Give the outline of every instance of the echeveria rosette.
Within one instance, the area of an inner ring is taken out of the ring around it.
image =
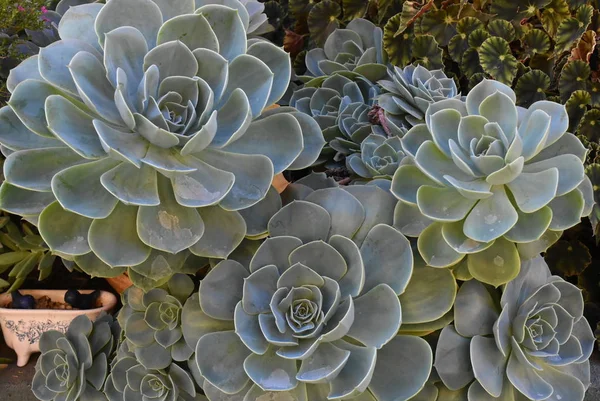
[[[391,179],[406,155],[402,149],[401,140],[399,136],[394,136],[387,138],[383,136],[371,134],[361,142],[361,153],[353,153],[346,158],[346,167],[355,174],[363,178],[369,179],[376,178],[384,178]]]
[[[194,290],[194,284],[189,276],[182,274],[175,274],[168,282],[165,288],[155,288],[145,293],[139,288],[133,286],[128,288],[122,295],[123,307],[118,316],[120,324],[124,331],[125,339],[129,346],[129,350],[134,353],[138,362],[148,369],[166,369],[173,361],[180,362],[187,361],[194,352],[187,344],[182,334],[181,317],[183,306]]]
[[[589,358],[594,348],[595,338],[588,322],[583,316],[584,301],[580,289],[556,276],[552,276],[542,256],[524,263],[518,276],[506,285],[500,301],[495,291],[474,280],[464,283],[458,293],[454,310],[455,323],[443,329],[437,345],[435,367],[443,383],[451,390],[466,392],[464,387],[468,387],[468,401],[495,400],[559,400],[582,401],[586,390],[590,384],[590,371]]]
[[[164,369],[149,369],[145,367],[136,359],[136,355],[129,348],[127,342],[123,342],[119,347],[110,367],[110,373],[106,380],[104,391],[108,401],[133,401],[156,400],[183,401],[207,401],[206,397],[197,393],[194,381],[191,374],[173,362]]]
[[[303,199],[289,203],[273,216],[269,224],[270,237],[260,246],[247,266],[231,260],[222,261],[202,280],[198,296],[192,296],[183,309],[183,333],[189,344],[196,344],[196,353],[190,369],[210,400],[235,399],[259,399],[263,396],[278,399],[321,401],[326,399],[407,400],[419,391],[430,374],[431,350],[426,341],[416,336],[397,334],[404,320],[435,320],[451,309],[456,289],[452,274],[446,274],[440,282],[440,296],[433,299],[423,296],[421,289],[431,285],[429,273],[416,274],[409,242],[400,232],[381,222],[391,220],[393,197],[376,186],[353,186],[346,189],[330,188],[315,190]],[[450,273],[445,269],[424,268],[436,272]]]
[[[156,0],[112,0],[106,4],[87,4],[68,9],[58,29],[62,38],[13,70],[9,82],[10,106],[0,110],[0,142],[10,153],[4,166],[6,180],[0,191],[0,203],[3,209],[39,221],[40,233],[53,251],[76,262],[82,269],[102,276],[118,274],[128,266],[142,276],[152,276],[153,264],[176,266],[172,258],[186,250],[204,257],[225,258],[246,236],[246,221],[238,211],[255,206],[268,194],[274,173],[309,166],[317,159],[324,142],[316,121],[294,110],[262,112],[277,101],[286,90],[291,72],[289,56],[281,49],[263,40],[246,40],[245,24],[238,10],[210,3],[195,11],[194,1],[180,1],[175,5]]]
[[[35,366],[36,371],[32,384],[32,391],[36,398],[43,401],[66,400],[95,401],[107,400],[102,391],[108,372],[108,361],[114,351],[118,334],[120,330],[115,320],[110,315],[102,314],[93,322],[85,315],[78,316],[70,323],[66,333],[53,330],[42,333],[39,343],[41,354]]]
[[[404,68],[395,67],[388,71],[388,78],[377,82],[386,91],[377,98],[380,106],[385,112],[386,122],[397,131],[404,133],[414,126],[425,122],[425,114],[430,104],[447,99],[460,99],[460,94],[454,79],[447,77],[442,70],[429,70],[420,65],[409,65]]]
[[[426,123],[413,127],[402,139],[403,150],[414,160],[398,168],[393,178],[391,191],[400,201],[396,209],[395,224],[406,235],[419,237],[418,250],[429,265],[437,267],[453,266],[469,254],[467,262],[469,273],[479,281],[497,286],[506,283],[518,275],[521,261],[534,257],[558,239],[563,231],[579,223],[581,217],[589,214],[593,203],[591,183],[584,173],[585,148],[575,136],[567,132],[568,116],[563,105],[547,101],[536,102],[528,110],[515,106],[515,94],[509,87],[496,81],[484,80],[469,93],[465,102],[457,99],[444,100],[430,105],[425,115]]]
[[[370,81],[362,77],[352,79],[339,74],[335,74],[324,79],[318,87],[307,86],[294,92],[289,105],[314,118],[321,128],[326,144],[322,151],[319,162],[340,162],[349,154],[360,151],[362,141],[372,134],[386,137],[386,132],[383,127],[375,123],[372,113],[376,104],[375,99],[381,90]]]
[[[306,76],[298,78],[309,82],[316,77],[330,76],[334,73],[339,73],[352,78],[362,76],[374,82],[385,77],[387,69],[387,55],[383,49],[383,30],[366,19],[357,18],[348,23],[345,29],[339,28],[330,34],[322,48],[316,48],[308,51],[305,57],[307,71]]]

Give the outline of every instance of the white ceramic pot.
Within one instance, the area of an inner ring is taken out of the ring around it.
[[[80,315],[87,315],[91,320],[95,320],[103,311],[108,313],[114,309],[117,303],[115,295],[109,292],[102,291],[98,301],[102,307],[86,310],[24,309],[7,308],[12,300],[10,293],[4,293],[0,295],[0,324],[5,343],[17,353],[17,365],[21,367],[26,365],[32,353],[39,352],[39,338],[45,331],[56,330],[64,333],[73,319]],[[67,290],[20,290],[21,295],[31,295],[37,299],[47,295],[53,302],[64,302],[64,296]],[[82,295],[93,292],[92,290],[81,290]]]

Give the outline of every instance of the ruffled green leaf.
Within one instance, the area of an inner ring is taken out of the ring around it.
[[[483,42],[479,51],[479,55],[482,66],[485,72],[494,78],[503,83],[510,85],[516,76],[518,62],[512,54],[509,44],[507,41],[499,37],[492,37]]]
[[[518,78],[515,88],[515,92],[517,96],[517,104],[521,106],[526,107],[537,101],[546,99],[546,92],[550,87],[551,81],[549,76],[541,70],[533,70],[524,74]]]
[[[312,38],[318,46],[324,46],[326,39],[333,31],[339,27],[338,17],[340,17],[342,10],[339,4],[332,0],[323,0],[313,6],[308,15],[308,28]]]
[[[565,102],[569,99],[573,92],[580,90],[587,90],[588,79],[591,72],[590,65],[581,60],[575,60],[565,64],[561,72],[558,87],[562,101]]]

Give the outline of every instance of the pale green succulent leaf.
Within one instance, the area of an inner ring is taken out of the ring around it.
[[[464,337],[471,338],[471,337],[488,335],[492,334],[492,326],[499,316],[498,308],[495,305],[495,301],[484,285],[475,280],[470,280],[462,285],[457,294],[454,312],[455,320],[454,325],[457,332]]]
[[[502,237],[495,240],[494,244],[485,250],[475,254],[469,255],[468,262],[469,272],[478,280],[484,283],[496,286],[507,283],[518,275],[520,268],[520,258],[515,244]]]
[[[160,204],[158,192],[156,171],[148,165],[144,164],[139,168],[129,163],[125,162],[102,174],[100,181],[106,190],[110,192],[114,197],[124,203],[133,205],[146,206],[156,206]]]
[[[204,377],[209,383],[230,394],[236,393],[243,389],[250,380],[244,369],[244,361],[252,353],[241,341],[235,332],[231,331],[225,331],[223,332],[209,333],[199,339],[196,349],[196,361]]]
[[[486,199],[480,200],[470,212],[465,221],[464,228],[464,232],[466,236],[476,241],[483,242],[489,242],[503,235],[511,229],[516,223],[518,219],[518,215],[511,203],[504,188],[500,186],[495,186],[490,190],[495,195]]]
[[[85,273],[92,277],[97,277],[108,278],[117,277],[126,272],[126,268],[122,267],[111,267],[99,259],[91,250],[89,253],[82,255],[75,255],[74,260],[78,267]]]
[[[556,192],[556,196],[562,196],[576,188],[584,179],[583,163],[581,161],[576,155],[570,154],[562,154],[557,156],[547,159],[531,163],[526,165],[523,170],[526,173],[538,173],[553,168],[558,169],[558,183]]]
[[[236,57],[229,65],[229,78],[222,98],[227,99],[234,89],[241,89],[247,95],[251,105],[252,115],[256,118],[268,103],[272,85],[273,85],[274,74],[264,62],[256,57],[247,54]]]
[[[402,324],[421,324],[434,321],[441,318],[452,308],[457,290],[454,278],[451,272],[446,269],[437,269],[429,267],[416,267],[409,283],[404,293],[399,296],[402,307]],[[434,282],[439,291],[435,297],[428,295],[428,289]]]
[[[253,206],[249,208],[238,211],[246,223],[246,236],[259,236],[266,235],[268,231],[268,222],[272,216],[280,210],[282,206],[282,201],[280,196],[276,189],[272,186],[267,193],[264,199]]]
[[[375,369],[377,352],[375,348],[371,347],[359,347],[344,341],[339,341],[334,344],[339,348],[350,351],[351,354],[346,364],[338,376],[331,381],[328,398],[334,399],[338,398],[353,397],[366,390],[367,386],[369,382],[368,378],[372,378]]]
[[[554,198],[548,205],[552,212],[552,218],[549,229],[555,231],[563,231],[576,225],[580,222],[585,205],[585,203],[582,192],[577,188],[564,195]]]
[[[6,80],[6,86],[8,90],[12,93],[19,84],[24,81],[28,79],[39,80],[43,80],[39,72],[39,55],[34,55],[27,58],[17,66],[10,70],[9,74]]]
[[[162,14],[159,7],[152,0],[136,0],[132,1],[118,0],[113,3],[105,5],[100,11],[95,21],[95,28],[100,44],[104,46],[105,38],[105,34],[121,26],[130,26],[136,28],[142,33],[148,44],[149,49],[155,47],[157,34],[162,24],[163,20]]]
[[[283,208],[273,216],[269,222],[269,234],[273,237],[286,236],[290,236],[298,238],[304,242],[308,242],[319,239],[326,240],[330,229],[331,222],[331,218],[329,214],[323,207],[304,201],[294,201]]]
[[[110,159],[100,159],[100,160],[84,164],[80,164],[64,169],[53,176],[51,184],[53,193],[63,208],[70,211],[89,218],[96,219],[102,219],[109,216],[119,200],[111,195],[100,182],[100,177],[109,170],[117,166],[120,162]]]
[[[388,284],[398,296],[404,292],[408,284],[413,271],[413,262],[411,246],[408,240],[401,233],[391,226],[383,224],[379,224],[372,228],[367,235],[360,247],[361,254],[365,268],[365,283],[363,289],[363,293],[367,292],[374,288],[380,284]],[[381,249],[388,249],[385,253]]]
[[[442,233],[443,223],[435,222],[424,229],[418,239],[418,249],[420,254],[428,265],[435,267],[445,267],[450,266],[460,261],[465,255],[455,251],[444,239]]]
[[[60,147],[64,144],[56,139],[38,135],[29,130],[19,119],[13,110],[9,106],[0,108],[0,138],[4,146],[14,151],[29,149],[52,147]]]
[[[432,186],[424,185],[417,190],[417,203],[420,210],[424,216],[436,221],[449,222],[459,221],[465,218],[478,200],[465,198],[460,196],[455,189],[449,188],[441,188]]]
[[[219,204],[226,210],[240,210],[251,206],[257,203],[264,198],[271,185],[273,175],[274,171],[273,164],[269,158],[263,155],[247,155],[232,153],[214,149],[207,149],[198,156],[199,159],[207,163],[220,170],[226,171],[234,174],[236,179],[231,189]]]
[[[267,238],[253,255],[250,264],[250,271],[254,272],[267,265],[273,265],[277,266],[280,274],[282,273],[290,267],[289,256],[292,251],[302,245],[302,241],[294,236],[277,235],[271,238]]]
[[[141,241],[149,247],[174,254],[188,248],[196,243],[204,235],[204,222],[195,209],[183,207],[177,202],[169,180],[161,176],[158,182],[158,190],[161,203],[157,206],[140,206],[137,213],[137,233]]]
[[[39,215],[46,207],[56,200],[54,196],[51,192],[40,192],[27,190],[10,184],[8,182],[4,182],[0,188],[0,207],[10,213],[25,215]]]
[[[255,43],[248,47],[247,54],[255,57],[259,59],[269,66],[274,75],[270,93],[266,105],[270,105],[278,101],[285,93],[287,89],[291,74],[291,60],[288,54],[282,49],[275,46],[267,42],[260,41]]]
[[[394,210],[393,226],[406,236],[411,237],[418,237],[432,222],[432,220],[422,215],[417,205],[404,202],[405,201],[398,201]]]
[[[511,230],[506,233],[504,237],[509,240],[518,243],[525,243],[539,240],[549,227],[552,220],[552,210],[546,206],[532,213],[524,213],[517,209],[519,220]]]
[[[241,54],[245,53],[247,49],[246,34],[243,23],[237,11],[231,8],[218,4],[210,4],[199,8],[195,13],[203,15],[206,18],[219,41],[219,52],[226,60],[231,61]]]
[[[471,339],[460,336],[456,331],[454,325],[449,325],[444,328],[441,333],[436,350],[435,362],[434,366],[443,383],[448,389],[456,391],[464,387],[473,380],[474,376],[471,365],[470,356],[470,345]]]
[[[203,312],[212,318],[226,320],[233,320],[235,307],[242,298],[243,280],[250,275],[248,272],[240,263],[230,260],[226,260],[221,262],[211,270],[207,276],[202,281],[200,285],[200,304]]]
[[[442,235],[447,244],[457,252],[460,253],[464,253],[468,254],[480,252],[490,247],[494,241],[492,241],[485,243],[476,241],[466,236],[463,230],[464,226],[464,221],[458,221],[454,223],[444,223],[442,229]]]
[[[95,220],[90,227],[89,234],[89,239],[90,247],[101,260],[111,266],[115,267],[136,265],[141,263],[147,259],[150,253],[150,249],[140,240],[135,229],[136,225],[137,207],[133,206],[128,206],[118,203],[114,210],[107,218],[100,220]]]
[[[347,273],[347,266],[343,257],[333,247],[322,241],[314,241],[300,246],[292,251],[289,255],[289,261],[290,265],[300,263],[310,267],[321,276],[325,276],[337,281]]]
[[[218,46],[216,49],[206,48],[199,48],[194,50],[193,53],[198,62],[198,70],[197,75],[200,77],[209,85],[213,92],[217,102],[220,100],[228,80],[229,73],[228,62],[223,56],[218,53]]]
[[[77,39],[85,42],[97,49],[101,50],[96,33],[94,29],[94,22],[103,5],[96,3],[82,4],[75,7],[70,7],[64,12],[59,12],[63,15],[58,25],[58,30],[59,34],[62,39]]]
[[[331,221],[331,227],[328,237],[335,235],[341,235],[350,238],[356,233],[363,223],[366,215],[365,209],[358,199],[346,191],[341,191],[336,188],[323,188],[315,191],[306,197],[305,200],[320,206],[324,208],[329,214]]]
[[[74,95],[78,93],[77,88],[70,73],[68,65],[64,60],[70,60],[78,53],[82,51],[90,53],[101,60],[101,54],[92,46],[84,42],[77,39],[63,39],[40,49],[39,57],[38,61],[40,74],[45,80],[53,85]]]
[[[510,190],[520,211],[527,213],[532,213],[538,211],[549,203],[556,195],[559,179],[559,170],[554,167],[544,170],[532,173],[525,172],[521,174],[514,180],[507,185]]]
[[[288,391],[297,386],[296,371],[296,363],[292,360],[282,358],[276,354],[273,350],[267,350],[266,354],[260,355],[256,354],[252,354],[247,357],[244,362],[244,370],[255,384],[265,391]],[[277,375],[273,374],[277,371]]]

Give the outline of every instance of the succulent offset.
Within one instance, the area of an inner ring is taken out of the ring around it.
[[[388,79],[377,81],[386,91],[377,98],[380,107],[384,110],[387,123],[397,131],[404,133],[414,126],[425,122],[425,114],[430,104],[446,99],[460,99],[460,93],[453,78],[448,78],[442,70],[429,70],[420,65],[409,65],[404,68],[394,67],[388,71]]]
[[[454,324],[443,329],[437,345],[435,367],[443,383],[452,391],[460,391],[468,385],[468,401],[477,401],[490,399],[557,400],[583,401],[585,390],[590,386],[590,371],[589,358],[594,348],[595,338],[588,322],[583,316],[584,301],[580,289],[556,276],[552,276],[542,256],[524,263],[519,276],[506,285],[500,301],[482,284],[474,280],[464,283],[457,296],[454,312]]]
[[[367,20],[361,18],[357,18],[349,22],[345,29],[337,29],[328,36],[323,48],[316,48],[307,52],[305,59],[307,70],[307,76],[301,78],[309,80],[313,77],[321,77],[330,75],[337,72],[351,77],[362,76],[374,82],[386,76],[387,64],[387,56],[383,48],[383,30]]]
[[[399,136],[394,136],[387,138],[380,135],[371,134],[361,142],[361,153],[353,153],[346,158],[346,165],[349,170],[361,177],[369,179],[374,178],[386,178],[391,179],[406,155],[402,149],[401,140]]]
[[[128,344],[125,342],[120,345],[115,357],[111,364],[110,373],[107,378],[104,390],[108,401],[158,400],[181,401],[206,401],[206,397],[197,393],[192,376],[177,364],[173,363],[160,370],[146,368],[136,359],[136,355],[128,348]]]
[[[145,293],[141,289],[132,286],[126,290],[122,296],[123,306],[118,317],[120,324],[124,331],[129,350],[133,352],[137,361],[147,369],[165,369],[174,361],[180,362],[187,361],[194,351],[189,347],[183,338],[181,324],[181,314],[183,305],[194,290],[194,284],[189,276],[182,274],[176,274],[168,282],[167,289],[155,288]]]
[[[355,397],[384,401],[409,399],[419,391],[429,376],[431,352],[429,345],[419,337],[403,334],[404,325],[415,326],[435,321],[450,311],[457,286],[448,270],[413,266],[412,250],[408,241],[396,230],[383,222],[391,220],[393,197],[377,186],[354,186],[347,189],[329,188],[315,190],[302,200],[296,200],[283,207],[269,222],[269,238],[259,248],[246,266],[232,260],[221,261],[201,282],[199,293],[188,300],[182,313],[183,333],[190,346],[195,345],[196,353],[190,369],[210,400],[279,398],[302,400],[349,399]],[[433,301],[422,294],[433,280],[439,285],[439,296]]]
[[[515,106],[515,94],[510,88],[496,81],[484,80],[469,93],[465,102],[458,99],[443,100],[431,105],[425,115],[426,123],[415,126],[402,139],[403,148],[413,161],[399,167],[393,178],[391,191],[400,201],[396,209],[395,226],[408,236],[418,236],[418,250],[429,265],[438,267],[453,266],[468,255],[467,263],[470,274],[480,281],[497,286],[508,282],[519,274],[520,260],[536,256],[559,238],[563,231],[579,223],[581,217],[589,214],[593,204],[591,183],[584,173],[583,161],[587,151],[575,136],[567,132],[568,118],[564,105],[542,100],[525,109]]]
[[[254,206],[268,194],[274,173],[309,166],[317,159],[324,142],[317,124],[309,117],[294,110],[261,112],[280,98],[288,86],[291,70],[288,54],[266,41],[245,39],[248,22],[241,11],[216,4],[205,5],[195,11],[194,2],[184,1],[174,5],[152,0],[112,0],[106,4],[87,4],[69,8],[58,27],[62,40],[45,48],[12,71],[7,84],[12,93],[8,106],[0,110],[0,142],[8,156],[4,168],[6,179],[0,190],[0,207],[38,222],[41,235],[54,253],[74,260],[85,271],[102,276],[118,274],[128,266],[143,277],[152,276],[153,266],[178,265],[170,257],[187,249],[199,256],[224,258],[241,242],[246,233],[246,222],[238,211]]]
[[[335,74],[324,79],[318,88],[307,86],[295,91],[290,100],[290,105],[302,112],[313,117],[321,127],[326,144],[321,154],[319,162],[341,162],[345,156],[360,151],[362,141],[370,135],[375,134],[386,137],[385,127],[377,124],[372,111],[377,109],[375,99],[380,90],[377,86],[363,77],[359,77],[351,79],[339,74]]]
[[[65,334],[54,330],[42,333],[39,344],[41,353],[35,368],[36,372],[31,386],[34,395],[41,401],[66,400],[95,401],[106,399],[102,390],[108,373],[108,362],[115,348],[119,329],[112,316],[104,314],[98,317],[96,321],[92,323],[86,315],[80,315],[71,322]]]

